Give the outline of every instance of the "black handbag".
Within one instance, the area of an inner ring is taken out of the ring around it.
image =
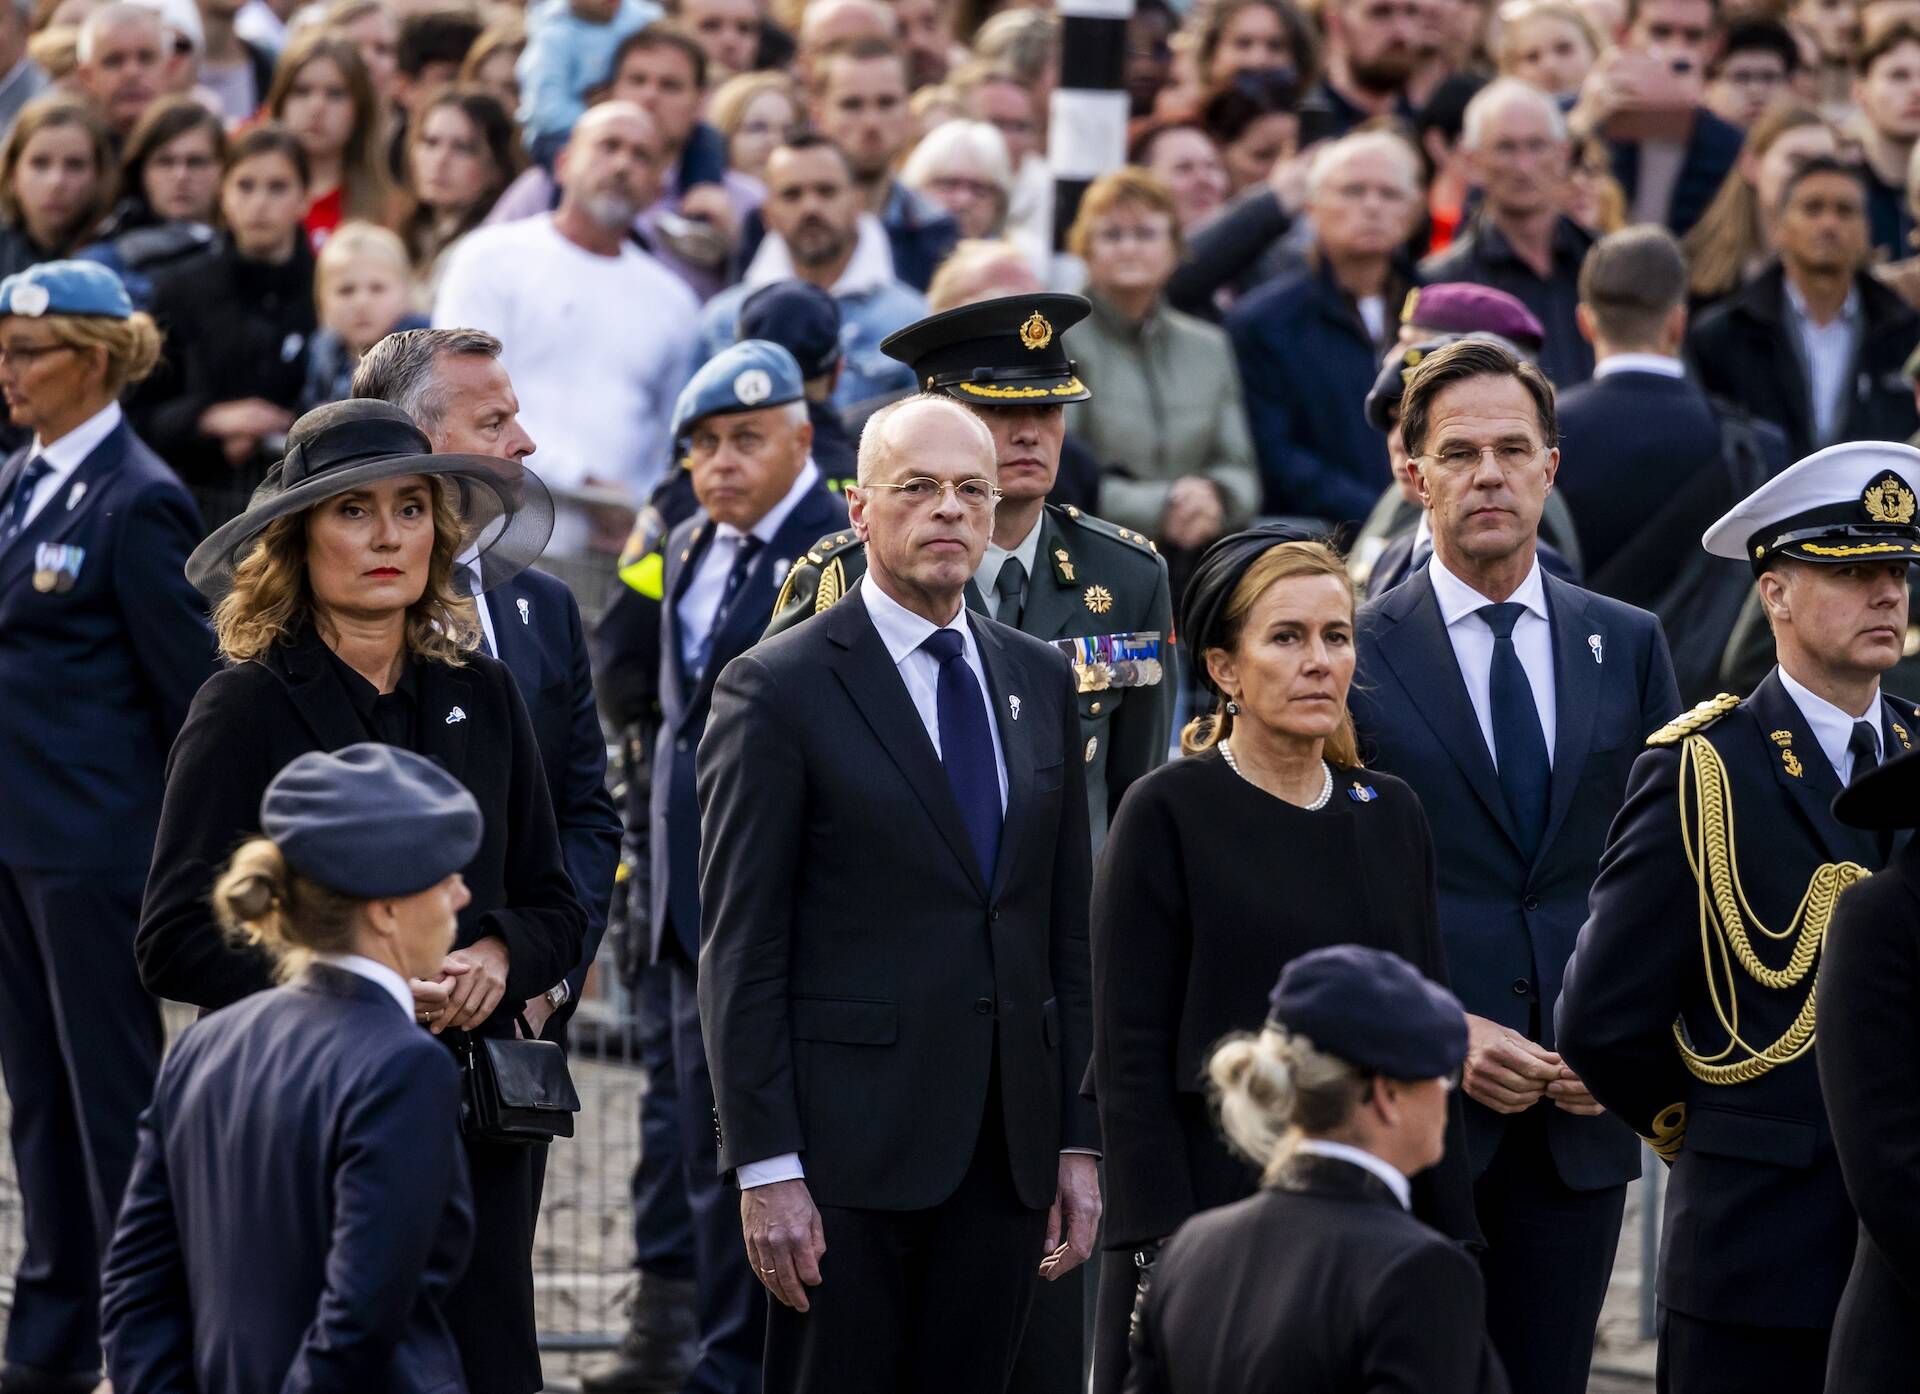
[[[574,1117],[581,1107],[562,1049],[557,1043],[535,1038],[523,1014],[518,1020],[527,1038],[495,1038],[466,1034],[464,1045],[456,1047],[463,1064],[461,1122],[463,1135],[471,1140],[520,1145],[546,1144],[556,1137],[574,1136]]]

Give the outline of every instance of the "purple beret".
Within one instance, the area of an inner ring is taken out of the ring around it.
[[[1402,322],[1436,333],[1490,332],[1512,340],[1537,354],[1547,334],[1539,319],[1516,297],[1494,288],[1466,282],[1451,282],[1418,287],[1408,294],[1401,316]]]

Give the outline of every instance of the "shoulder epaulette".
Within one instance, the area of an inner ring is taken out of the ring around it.
[[[792,563],[775,600],[772,632],[827,609],[840,598],[847,588],[845,566],[839,559],[842,554],[863,544],[850,528],[820,538]]]
[[[1124,541],[1149,554],[1158,555],[1157,544],[1144,534],[1115,524],[1079,509],[1076,505],[1058,507],[1055,511],[1090,532]]]
[[[1661,746],[1675,744],[1687,736],[1706,728],[1736,708],[1742,699],[1734,694],[1722,693],[1681,714],[1648,736],[1645,743],[1649,746]]]

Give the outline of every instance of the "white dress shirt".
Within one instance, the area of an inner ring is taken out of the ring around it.
[[[1000,600],[996,588],[1001,569],[1009,557],[1020,559],[1025,570],[1026,580],[1025,595],[1031,596],[1041,529],[1041,515],[1037,514],[1027,535],[1011,549],[1003,548],[990,541],[979,567],[972,578],[996,620],[1002,619],[999,613]]]
[[[1791,319],[1796,330],[1801,357],[1808,371],[1809,406],[1813,417],[1815,446],[1823,446],[1834,442],[1844,422],[1850,372],[1853,368],[1861,311],[1858,289],[1850,289],[1840,314],[1827,325],[1816,325],[1809,316],[1806,301],[1790,279],[1784,281]]]
[[[819,480],[819,471],[810,457],[801,468],[788,492],[746,534],[728,522],[716,523],[713,536],[677,605],[680,654],[685,671],[689,671],[706,642],[724,596],[726,580],[736,560],[741,543],[749,535],[768,545],[800,502]],[[776,584],[784,580],[784,575],[773,577]],[[771,613],[772,597],[768,597],[767,610]]]
[[[377,984],[393,998],[410,1021],[415,1018],[416,1009],[413,994],[405,979],[391,967],[361,955],[350,953],[321,952],[313,955],[315,961],[327,964]]]
[[[455,566],[466,573],[468,591],[474,603],[478,618],[485,640],[486,651],[495,658],[499,658],[499,648],[487,598],[480,588],[482,579],[480,557],[477,545],[456,558]]]
[[[1849,748],[1855,722],[1866,721],[1872,729],[1877,759],[1884,760],[1882,702],[1877,690],[1866,715],[1857,718],[1797,682],[1782,666],[1779,670],[1782,685],[1811,728],[1818,744],[1843,785],[1850,783],[1853,776],[1853,758]]]
[[[1497,766],[1490,688],[1494,638],[1492,630],[1476,611],[1493,602],[1447,570],[1436,552],[1430,563],[1429,573],[1444,624],[1490,755]],[[1507,600],[1524,605],[1525,611],[1513,628],[1512,641],[1531,688],[1551,767],[1557,728],[1551,628],[1541,571],[1536,558],[1525,580]]]
[[[986,702],[1003,813],[1006,806],[1008,785],[1006,761],[989,684],[963,603],[948,624],[939,627],[890,598],[868,575],[856,587],[904,684],[937,754],[941,751],[937,703],[938,660],[920,646],[940,627],[958,632],[962,639],[964,660],[972,671]],[[741,1190],[803,1177],[804,1172],[797,1152],[739,1166],[735,1175]]]
[[[1304,1138],[1295,1145],[1296,1154],[1316,1155],[1347,1161],[1373,1174],[1389,1187],[1404,1209],[1411,1210],[1411,1193],[1409,1179],[1390,1164],[1372,1153],[1345,1143],[1324,1139]]]
[[[86,459],[123,420],[123,412],[117,400],[51,444],[43,444],[36,434],[26,458],[29,465],[36,457],[46,460],[51,471],[39,481],[22,525],[29,524],[58,495]],[[69,504],[77,505],[80,497],[74,497]]]
[[[1635,372],[1651,374],[1676,379],[1685,379],[1685,368],[1680,359],[1659,354],[1635,352],[1616,353],[1596,363],[1592,376],[1597,380],[1619,373]]]

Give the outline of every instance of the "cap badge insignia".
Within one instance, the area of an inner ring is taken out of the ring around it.
[[[1869,518],[1875,523],[1906,524],[1913,520],[1916,513],[1916,497],[1897,476],[1889,470],[1866,488],[1861,499]]]
[[[1008,699],[1011,719],[1016,722],[1019,718],[1021,707],[1021,700],[1019,696],[1010,694]]]
[[[1587,636],[1587,643],[1593,655],[1596,665],[1600,665],[1603,660],[1603,645],[1602,636],[1596,633]]]
[[[1083,600],[1087,608],[1095,614],[1104,614],[1111,610],[1114,602],[1111,594],[1104,586],[1092,585],[1083,593]]]
[[[46,287],[38,282],[28,281],[16,286],[10,301],[10,313],[27,317],[39,317],[46,313],[50,304],[50,294]]]
[[[530,624],[530,602],[525,598],[519,598],[516,602],[518,612],[524,626]]]
[[[732,385],[735,397],[744,406],[753,407],[771,396],[772,384],[769,374],[761,369],[746,369],[736,376]]]
[[[466,714],[461,706],[456,705],[450,710],[445,719],[445,723],[450,725],[467,720]]]
[[[1024,347],[1031,351],[1038,351],[1044,349],[1053,341],[1053,329],[1049,321],[1036,310],[1019,328],[1019,337]]]
[[[1784,748],[1782,752],[1783,765],[1787,774],[1795,778],[1802,777],[1803,767],[1792,750]]]

